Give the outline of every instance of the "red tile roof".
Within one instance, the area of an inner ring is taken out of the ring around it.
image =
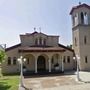
[[[73,7],[70,12],[70,16],[72,14],[74,10],[82,7],[86,7],[86,8],[90,9],[90,6],[84,3]]]
[[[44,51],[48,51],[48,49],[50,53],[50,51],[54,51],[58,52],[68,50],[72,52],[74,52],[74,50],[63,45],[61,44],[57,44],[60,46],[58,47],[49,47],[51,46],[47,47],[29,47],[21,48],[18,50],[22,50],[22,49],[27,51],[27,49],[32,51],[32,50],[36,51],[34,50],[40,51],[40,50],[44,52]],[[15,45],[5,49],[6,52],[13,49],[17,48],[21,46],[21,44],[16,44],[18,45]],[[64,49],[61,49],[62,48]]]
[[[20,49],[19,47],[19,52],[64,52],[65,50],[66,49],[62,49],[59,47],[21,47]]]
[[[16,48],[20,46],[21,46],[21,44],[17,44],[15,45],[5,49],[5,51],[8,51]]]
[[[61,47],[72,52],[74,52],[74,50],[73,49],[68,47],[61,44],[57,44],[60,46],[58,47]]]

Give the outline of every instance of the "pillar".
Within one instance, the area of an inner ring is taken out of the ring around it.
[[[37,57],[35,60],[35,73],[37,73]]]
[[[49,72],[51,72],[51,60],[49,58]]]
[[[64,72],[64,66],[63,59],[63,55],[62,57],[62,72]]]

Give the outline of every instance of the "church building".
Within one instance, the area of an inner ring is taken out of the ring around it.
[[[28,33],[21,35],[20,36],[21,43],[14,46],[10,47],[5,50],[8,57],[7,56],[6,62],[3,63],[3,73],[14,73],[19,72],[19,62],[16,60],[21,56],[26,59],[25,63],[23,60],[23,64],[27,71],[30,72],[30,71],[36,73],[43,72],[47,71],[45,72],[51,72],[58,71],[60,72],[66,70],[73,70],[74,63],[73,60],[73,55],[74,51],[71,49],[64,46],[60,44],[59,43],[59,36],[47,35],[43,33],[39,32],[41,33],[34,31],[36,32],[30,33]]]
[[[5,51],[7,55],[6,61],[2,63],[2,72],[5,73],[15,73],[20,72],[20,69],[18,59],[19,58],[22,56],[22,59],[26,59],[27,60],[23,61],[23,65],[26,71],[29,72],[37,73],[42,72],[50,72],[48,73],[57,72],[64,72],[70,70],[76,69],[76,64],[78,61],[80,70],[90,70],[90,6],[86,4],[80,4],[78,5],[73,7],[71,10],[70,14],[72,18],[72,27],[73,45],[73,49],[70,48],[63,45],[59,43],[59,36],[53,35],[48,35],[41,32],[34,31],[33,33],[28,33],[20,35],[20,40],[22,41],[18,44],[11,47],[5,49]],[[73,57],[77,57],[76,58],[74,61]],[[78,58],[78,57],[80,57],[79,61]]]

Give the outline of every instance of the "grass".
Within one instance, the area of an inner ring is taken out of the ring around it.
[[[18,90],[19,82],[19,76],[17,75],[8,75],[0,77],[0,90]]]

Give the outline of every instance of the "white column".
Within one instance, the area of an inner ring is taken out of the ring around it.
[[[62,57],[62,72],[64,72],[64,66],[63,59],[63,55]]]
[[[51,72],[51,60],[49,58],[49,72]]]
[[[35,73],[37,73],[37,57],[35,60]]]

